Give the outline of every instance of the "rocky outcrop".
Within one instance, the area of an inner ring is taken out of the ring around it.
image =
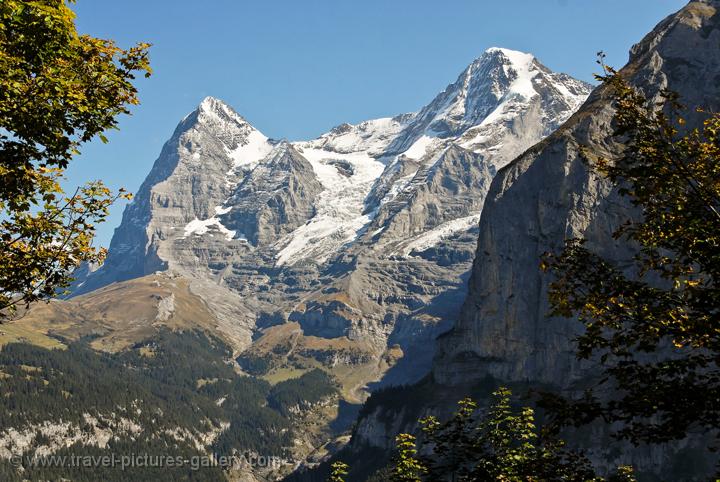
[[[409,187],[382,206],[373,224],[383,228],[380,238],[389,238],[402,241],[412,240],[420,234],[427,233],[445,223],[460,220],[480,213],[484,199],[494,174],[492,166],[485,162],[482,155],[463,148],[455,144],[452,144],[442,152],[432,166],[420,169],[414,174]]]
[[[318,194],[322,191],[322,186],[315,176],[312,166],[288,143],[284,142],[275,148],[264,162],[248,174],[225,203],[229,209],[220,216],[221,222],[230,229],[235,231],[235,236],[247,239],[254,245],[265,245],[277,240],[281,235],[290,233],[315,215],[315,205]]]
[[[530,380],[565,387],[583,377],[583,368],[575,359],[572,339],[580,324],[572,320],[547,318],[549,307],[546,295],[550,279],[539,270],[539,258],[545,252],[559,250],[566,238],[585,237],[591,248],[621,266],[628,254],[610,235],[632,213],[627,203],[606,180],[595,175],[578,154],[581,147],[596,155],[611,159],[621,149],[612,140],[612,107],[605,89],[600,87],[591,96],[585,106],[554,134],[528,151],[499,172],[492,183],[481,218],[479,239],[468,294],[459,320],[453,330],[438,341],[438,352],[433,371],[436,381],[445,384],[458,384],[480,379],[488,374],[503,380],[516,381]],[[689,111],[688,124],[693,127],[699,123],[696,106],[717,112],[720,102],[717,80],[720,70],[720,17],[718,0],[691,1],[687,7],[662,22],[631,51],[630,63],[621,71],[632,83],[652,98],[666,88],[678,92]]]

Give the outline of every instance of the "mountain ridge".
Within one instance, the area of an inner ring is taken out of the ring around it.
[[[428,369],[434,337],[449,327],[459,307],[477,233],[477,222],[492,176],[516,155],[553,130],[583,102],[591,86],[564,75],[552,73],[531,55],[494,47],[477,58],[448,87],[418,112],[338,126],[313,140],[292,142],[270,139],[224,102],[209,96],[180,122],[116,229],[105,265],[77,282],[74,295],[87,294],[99,287],[164,271],[187,279],[192,292],[204,299],[239,354],[253,345],[253,338],[282,329],[274,326],[292,321],[314,336],[370,341],[372,355],[382,357],[399,344],[405,356],[389,379],[397,383],[415,379]]]

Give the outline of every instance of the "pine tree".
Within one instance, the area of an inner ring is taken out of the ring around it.
[[[349,466],[341,461],[335,461],[331,466],[331,475],[327,482],[345,482],[344,477],[348,474]]]

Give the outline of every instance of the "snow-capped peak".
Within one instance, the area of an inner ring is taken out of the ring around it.
[[[232,176],[235,169],[241,167],[245,169],[251,168],[268,155],[273,147],[273,143],[261,132],[252,125],[231,107],[221,100],[211,96],[206,96],[194,111],[185,118],[194,119],[191,129],[199,128],[212,131],[214,136],[223,143],[226,155],[232,159],[232,166],[227,176]],[[194,152],[197,157],[202,157],[201,152]]]
[[[513,79],[505,95],[511,94],[516,94],[528,99],[537,94],[533,86],[532,80],[538,75],[539,71],[535,65],[535,57],[531,54],[513,50],[495,47],[487,49],[483,57],[501,58],[503,71],[509,79]]]
[[[474,127],[505,121],[524,111],[528,103],[539,97],[544,106],[552,104],[551,96],[574,110],[586,98],[590,86],[562,74],[555,74],[548,70],[531,54],[504,48],[491,47],[469,65],[458,78],[418,113],[404,133],[397,137],[389,149],[394,155],[409,151],[415,158],[422,157],[428,150],[425,146],[460,136]],[[412,149],[416,142],[422,143],[417,149]]]
[[[199,121],[207,121],[215,123],[231,122],[240,125],[247,125],[253,127],[246,120],[231,107],[221,100],[214,97],[208,96],[203,99],[196,110]]]
[[[205,110],[209,109],[211,110],[217,108],[217,106],[224,106],[226,105],[222,100],[212,96],[207,96],[200,102],[199,108]]]
[[[201,102],[198,107],[198,111],[213,113],[223,113],[227,115],[234,116],[239,116],[235,110],[222,100],[218,98],[210,96],[206,96]]]
[[[494,100],[499,102],[510,97],[519,97],[528,100],[538,94],[533,85],[533,80],[539,73],[535,57],[531,54],[498,47],[490,47],[481,56],[471,63],[454,84],[445,91],[451,94],[444,113],[448,116],[461,115],[467,120],[474,122],[482,120],[481,116],[489,114],[487,108],[492,106]]]
[[[527,62],[535,59],[534,55],[529,53],[500,47],[491,47],[486,49],[483,55],[492,55],[501,54],[514,63],[518,63]]]

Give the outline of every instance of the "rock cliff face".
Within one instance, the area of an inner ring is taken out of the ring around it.
[[[606,258],[621,263],[626,254],[611,237],[611,232],[631,214],[626,203],[606,181],[593,174],[578,154],[581,146],[600,156],[612,158],[620,148],[611,140],[613,111],[604,88],[594,91],[584,107],[556,132],[502,169],[493,180],[480,221],[480,233],[468,294],[459,321],[450,333],[440,338],[433,372],[436,380],[444,384],[457,384],[480,379],[489,374],[502,380],[517,381],[531,380],[566,387],[583,375],[583,367],[576,362],[571,340],[579,325],[573,321],[547,318],[549,307],[546,294],[549,278],[539,270],[539,258],[545,252],[559,250],[566,238],[583,237]],[[708,0],[692,2],[677,14],[666,19],[632,49],[630,63],[621,71],[633,84],[652,97],[665,88],[678,92],[690,112],[701,106],[715,112],[720,105],[720,93],[717,80],[720,73],[720,1]],[[697,125],[698,120],[690,113],[689,125]]]
[[[248,349],[254,337],[276,340],[275,353],[283,346],[307,345],[280,325],[296,322],[305,336],[351,341],[364,350],[357,360],[397,359],[387,351],[399,345],[404,356],[387,381],[412,381],[429,369],[435,339],[456,318],[465,294],[466,279],[476,242],[479,215],[493,175],[512,158],[557,128],[585,99],[591,87],[566,75],[552,73],[530,54],[495,48],[488,50],[420,112],[337,127],[315,140],[294,143],[270,140],[220,100],[208,98],[178,126],[115,232],[106,264],[79,282],[75,294],[82,294],[115,282],[163,271],[188,279],[192,292],[205,300],[238,352]],[[382,370],[374,366],[372,379]]]
[[[277,240],[281,235],[290,233],[315,216],[315,206],[318,195],[324,189],[315,176],[312,166],[288,143],[280,143],[269,155],[264,162],[248,174],[225,203],[226,207],[220,207],[218,211],[221,224],[234,231],[234,237],[246,238],[253,246],[266,245]]]

